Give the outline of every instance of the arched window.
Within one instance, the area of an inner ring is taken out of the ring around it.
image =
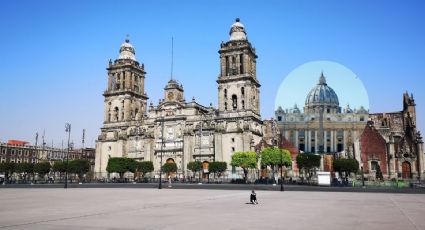
[[[236,95],[232,95],[232,106],[233,110],[236,110],[237,108],[237,96]]]
[[[114,111],[114,115],[115,121],[119,121],[119,108],[117,107],[115,107]]]

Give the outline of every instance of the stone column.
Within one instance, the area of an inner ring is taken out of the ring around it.
[[[324,144],[323,148],[324,152],[327,152],[327,132],[328,131],[324,130],[323,143]]]
[[[306,129],[305,132],[305,152],[310,152],[310,130]]]
[[[120,77],[120,82],[119,80],[120,86],[120,90],[122,90],[126,87],[123,85],[124,79],[124,72],[121,72]]]
[[[299,146],[299,133],[298,128],[295,132],[295,146],[298,150]]]
[[[423,173],[424,169],[424,161],[423,142],[421,141],[420,140],[418,144],[417,142],[417,148],[418,152],[417,153],[419,156],[417,160],[419,160],[418,166],[419,165],[418,171],[418,175],[422,180],[424,177]]]
[[[130,108],[131,110],[130,101],[129,99],[125,99],[124,102],[124,116],[123,120],[126,121],[130,120],[130,115],[131,113]]]
[[[330,142],[331,152],[334,152],[334,130],[331,130],[330,133]]]
[[[315,151],[317,154],[318,150],[318,139],[317,141],[318,132],[316,129],[314,133],[315,133]]]
[[[334,141],[334,145],[333,143],[334,151],[337,152],[337,130],[334,130],[334,139],[333,137]]]
[[[394,149],[394,143],[390,142],[388,145],[388,156],[391,157],[392,157],[392,159],[388,159],[389,163],[389,178],[394,178],[396,174],[396,170]]]
[[[112,75],[110,72],[108,75],[108,89],[106,90],[113,90],[112,87]]]
[[[237,74],[241,74],[240,71],[240,66],[241,60],[240,59],[240,55],[236,55],[236,65],[235,63],[236,72]]]

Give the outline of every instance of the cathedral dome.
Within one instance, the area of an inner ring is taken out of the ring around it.
[[[239,18],[236,18],[235,22],[232,26],[229,33],[230,37],[229,41],[242,40],[247,40],[245,28],[243,24],[241,23]]]
[[[183,91],[183,85],[179,83],[179,82],[174,79],[170,79],[164,89],[166,90],[169,89],[177,89]]]
[[[120,53],[118,59],[130,59],[134,61],[136,61],[135,54],[135,50],[133,46],[129,43],[129,39],[127,38],[123,44],[121,45],[120,49]]]
[[[322,107],[325,109],[336,109],[335,112],[339,112],[339,102],[338,97],[333,89],[327,85],[326,80],[326,79],[322,73],[320,77],[319,82],[313,89],[311,89],[306,99],[305,104],[307,110],[310,110],[315,108]]]

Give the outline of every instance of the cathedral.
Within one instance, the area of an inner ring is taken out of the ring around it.
[[[263,139],[263,122],[260,115],[260,84],[256,75],[256,50],[248,40],[244,25],[237,19],[231,27],[229,41],[221,43],[219,52],[220,56],[220,72],[217,80],[218,88],[218,107],[200,105],[194,98],[186,100],[183,85],[173,78],[165,84],[163,97],[157,105],[147,103],[148,97],[144,82],[146,75],[145,66],[137,61],[134,48],[128,39],[121,45],[118,58],[114,61],[109,61],[107,88],[104,92],[104,123],[96,143],[96,150],[95,171],[96,177],[107,177],[106,169],[109,157],[126,157],[133,158],[139,161],[152,161],[157,174],[161,164],[168,162],[175,162],[178,168],[177,175],[185,175],[187,163],[191,161],[199,161],[205,164],[214,161],[224,161],[230,164],[232,153],[238,151],[253,151],[255,146]]]

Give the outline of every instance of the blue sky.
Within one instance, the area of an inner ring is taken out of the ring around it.
[[[338,98],[339,104],[342,110],[348,106],[352,109],[359,109],[362,107],[368,110],[369,108],[369,100],[366,88],[360,78],[350,69],[336,62],[326,61],[320,60],[322,61],[314,61],[306,63],[296,68],[285,77],[280,85],[275,98],[275,110],[280,106],[284,109],[291,109],[296,105],[302,112],[308,93],[319,83],[319,79],[322,73],[325,78],[327,85],[334,90]],[[303,85],[299,83],[303,81]]]
[[[247,30],[249,40],[257,49],[257,75],[261,85],[261,113],[263,118],[273,117],[275,99],[279,86],[286,76],[299,66],[310,61],[324,60],[337,62],[352,70],[363,82],[369,96],[370,112],[388,112],[402,110],[402,94],[407,90],[414,94],[417,104],[418,124],[421,131],[425,130],[425,93],[422,88],[425,65],[425,1],[214,1],[47,1],[1,1],[0,6],[0,80],[0,140],[19,139],[34,142],[35,133],[46,131],[46,142],[57,146],[66,136],[64,129],[65,121],[72,124],[72,138],[78,147],[81,141],[82,129],[86,129],[87,145],[93,146],[103,121],[103,100],[102,93],[106,87],[106,69],[109,59],[117,57],[120,44],[124,41],[126,34],[130,34],[131,43],[135,46],[137,59],[146,65],[146,90],[151,101],[156,104],[163,94],[163,89],[170,75],[170,60],[171,36],[174,36],[174,75],[184,85],[186,99],[190,100],[193,96],[204,105],[217,104],[217,86],[215,82],[219,72],[219,57],[217,52],[221,42],[228,40],[230,26],[236,17],[240,17]]]

